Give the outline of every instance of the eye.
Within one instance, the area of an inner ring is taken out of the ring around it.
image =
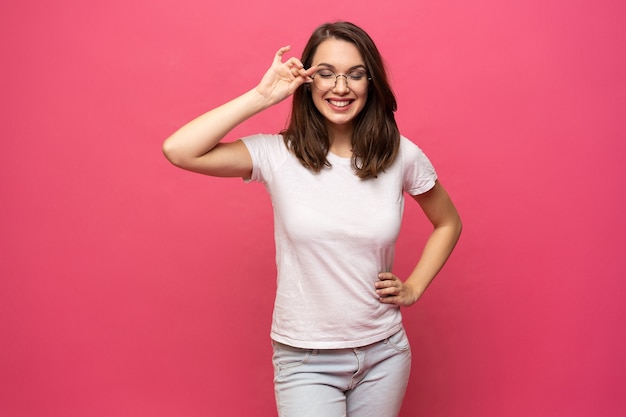
[[[317,71],[316,75],[324,79],[336,78],[335,74],[332,71],[328,70],[321,70]]]
[[[359,70],[358,71],[354,71],[349,73],[348,76],[349,79],[356,81],[362,80],[362,79],[367,77],[367,73],[365,71]]]

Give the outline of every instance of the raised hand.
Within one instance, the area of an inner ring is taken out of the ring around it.
[[[283,55],[291,49],[290,45],[279,49],[275,55],[271,66],[265,74],[256,88],[257,92],[267,99],[272,104],[278,103],[293,94],[302,84],[312,82],[311,75],[315,74],[315,66],[306,70],[301,62],[298,58],[292,57],[283,63]]]

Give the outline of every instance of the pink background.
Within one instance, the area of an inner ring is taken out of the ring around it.
[[[0,417],[275,416],[268,332],[275,284],[270,203],[262,187],[235,179],[215,179],[177,170],[166,162],[159,149],[164,138],[187,120],[251,88],[265,71],[277,47],[290,43],[298,55],[313,28],[326,20],[350,19],[370,32],[386,58],[399,103],[398,119],[402,132],[426,150],[459,208],[466,228],[456,252],[420,303],[404,313],[414,352],[413,375],[401,416],[491,417],[544,416],[622,416],[626,414],[625,253],[626,56],[623,1],[515,0],[306,2],[229,0],[221,3],[195,0],[7,1],[0,6],[1,63],[0,242]],[[429,227],[414,204],[409,204],[399,244],[396,272],[404,276],[412,267]],[[287,118],[287,102],[249,121],[232,136],[281,130]]]

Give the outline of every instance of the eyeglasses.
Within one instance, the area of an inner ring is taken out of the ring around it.
[[[314,86],[318,89],[324,92],[330,91],[336,87],[339,77],[344,77],[346,85],[346,87],[356,92],[362,92],[366,90],[369,82],[371,79],[364,69],[353,70],[347,74],[336,74],[332,71],[328,69],[320,69],[312,77]]]

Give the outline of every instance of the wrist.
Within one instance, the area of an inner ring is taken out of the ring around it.
[[[410,298],[411,304],[413,304],[419,300],[419,299],[422,295],[425,289],[413,281],[409,280],[408,280],[403,284],[409,289],[408,293],[410,294]]]
[[[269,102],[269,98],[265,95],[259,87],[260,86],[256,86],[248,91],[246,94],[256,107],[259,106],[263,106],[267,104]]]
[[[270,107],[276,103],[272,98],[271,92],[266,91],[259,85],[258,85],[248,92],[253,96],[253,98],[259,107],[260,106],[262,111],[263,110]]]

